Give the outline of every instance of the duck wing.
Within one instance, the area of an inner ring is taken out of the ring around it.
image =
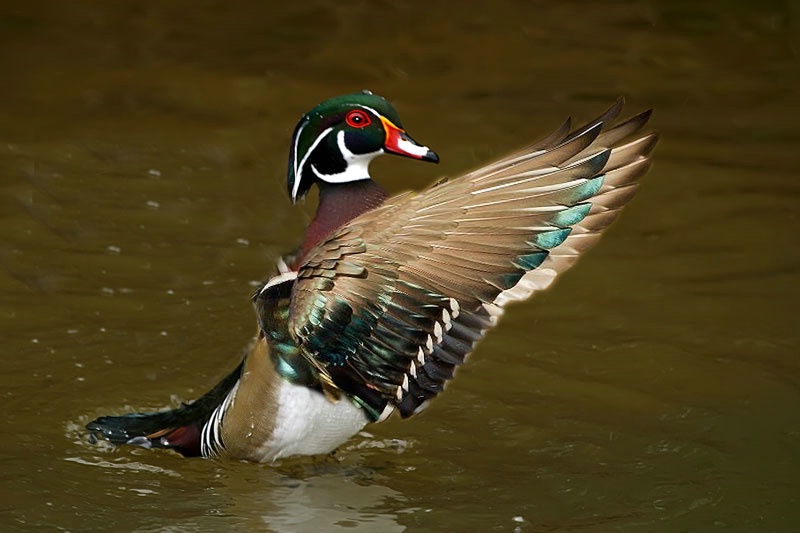
[[[510,303],[526,299],[547,287],[597,241],[635,191],[648,166],[658,135],[640,133],[650,116],[649,110],[612,126],[623,105],[621,100],[600,117],[570,132],[570,121],[542,141],[461,177],[442,181],[418,193],[405,193],[388,199],[384,206],[360,215],[314,248],[297,274],[289,306],[288,329],[306,359],[314,367],[328,390],[342,391],[369,413],[373,420],[383,420],[396,410],[405,418],[422,410],[438,393]]]

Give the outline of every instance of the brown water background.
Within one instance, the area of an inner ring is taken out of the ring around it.
[[[7,1],[0,4],[0,421],[0,528],[4,531],[718,531],[800,531],[800,252],[798,232],[800,113],[800,9],[797,2],[640,0],[451,2],[420,2],[103,2]],[[300,114],[327,97],[366,88],[386,96],[398,107],[409,133],[441,154],[439,167],[387,156],[373,165],[374,175],[393,192],[422,187],[440,175],[456,175],[543,135],[569,114],[587,120],[624,94],[631,113],[654,105],[653,126],[663,134],[652,172],[613,230],[551,291],[512,308],[442,396],[420,418],[372,426],[328,459],[271,466],[179,458],[176,454],[88,445],[81,426],[99,414],[165,407],[198,396],[231,368],[256,326],[247,295],[278,255],[296,246],[315,203],[291,208],[285,189],[285,164],[291,132]]]

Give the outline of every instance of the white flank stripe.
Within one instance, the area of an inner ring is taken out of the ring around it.
[[[223,449],[223,444],[220,434],[222,424],[225,413],[234,400],[240,383],[238,380],[234,386],[221,403],[212,413],[209,419],[204,425],[201,431],[201,440],[200,447],[202,456],[207,457],[219,456]]]

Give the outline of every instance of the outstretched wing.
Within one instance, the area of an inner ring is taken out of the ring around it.
[[[525,299],[548,286],[558,274],[570,268],[580,254],[594,244],[636,190],[638,180],[650,165],[650,152],[658,139],[655,134],[634,137],[648,121],[649,110],[609,128],[623,106],[621,101],[596,120],[571,132],[569,122],[540,143],[458,178],[439,183],[423,191],[390,198],[384,206],[361,215],[313,249],[298,274],[292,295],[289,331],[324,383],[344,391],[369,412],[374,420],[382,420],[397,408],[403,417],[417,413],[437,394],[475,345],[495,323],[508,303]]]

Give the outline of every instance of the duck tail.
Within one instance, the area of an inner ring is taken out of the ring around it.
[[[217,407],[221,404],[240,378],[243,366],[243,361],[239,366],[207,393],[195,401],[167,411],[144,413],[134,413],[116,416],[106,416],[98,418],[85,426],[93,438],[101,437],[116,445],[124,444],[141,446],[148,448],[166,448],[173,449],[187,457],[201,456],[201,435],[203,427]]]

